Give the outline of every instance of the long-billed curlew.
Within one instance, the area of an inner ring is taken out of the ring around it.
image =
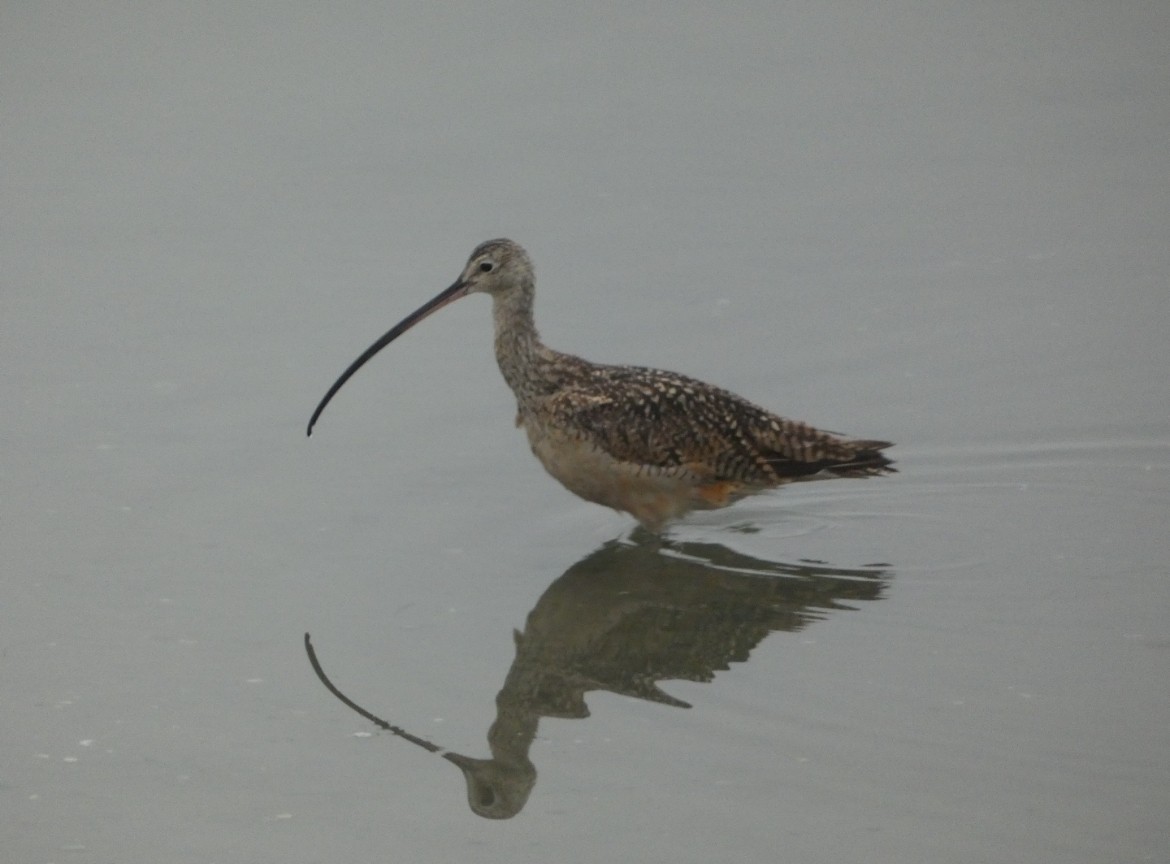
[[[597,364],[547,348],[539,339],[533,317],[535,279],[531,260],[523,248],[508,239],[495,239],[477,246],[456,282],[392,328],[356,359],[327,391],[309,421],[307,435],[332,397],[361,366],[397,337],[440,308],[472,292],[492,296],[496,361],[518,404],[517,425],[525,428],[532,451],[549,473],[579,497],[632,514],[647,529],[658,532],[666,522],[692,510],[723,507],[751,493],[818,475],[861,477],[892,472],[891,461],[881,453],[890,442],[844,438],[771,413],[730,392],[674,372],[639,367]]]

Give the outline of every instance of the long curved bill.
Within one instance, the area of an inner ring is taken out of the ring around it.
[[[328,390],[315,409],[309,421],[306,434],[310,437],[315,424],[329,402],[341,388],[362,366],[382,349],[419,322],[441,308],[466,295],[469,287],[467,282],[461,280],[456,282],[397,324],[375,342],[347,368]]]

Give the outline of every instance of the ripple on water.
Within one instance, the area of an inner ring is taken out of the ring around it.
[[[863,481],[837,480],[799,484],[751,498],[731,508],[694,514],[671,532],[671,536],[720,543],[747,554],[797,559],[813,557],[847,565],[887,561],[898,572],[928,571],[933,573],[981,567],[1044,542],[1055,549],[1090,532],[1103,541],[1121,531],[1135,532],[1164,518],[1170,499],[1170,438],[1097,437],[1077,440],[1009,441],[965,446],[900,448],[897,475]]]

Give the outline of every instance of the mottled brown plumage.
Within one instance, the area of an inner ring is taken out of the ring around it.
[[[492,295],[496,360],[518,403],[517,425],[524,427],[534,453],[552,475],[579,497],[631,513],[646,527],[656,532],[668,521],[694,509],[725,506],[753,492],[820,475],[860,477],[892,472],[891,461],[880,452],[889,442],[846,438],[777,416],[732,393],[674,372],[638,367],[595,364],[548,348],[539,340],[533,320],[534,276],[530,258],[517,243],[502,239],[485,242],[474,250],[457,282],[398,324],[356,359],[324,396],[309,422],[309,434],[328,401],[358,368],[402,333],[444,305],[472,292]]]

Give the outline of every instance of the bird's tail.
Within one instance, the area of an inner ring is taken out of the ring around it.
[[[891,442],[872,440],[849,440],[852,452],[848,459],[826,466],[825,470],[835,475],[843,477],[861,477],[876,476],[891,473],[896,473],[897,469],[893,468],[893,461],[880,451],[893,446]]]

